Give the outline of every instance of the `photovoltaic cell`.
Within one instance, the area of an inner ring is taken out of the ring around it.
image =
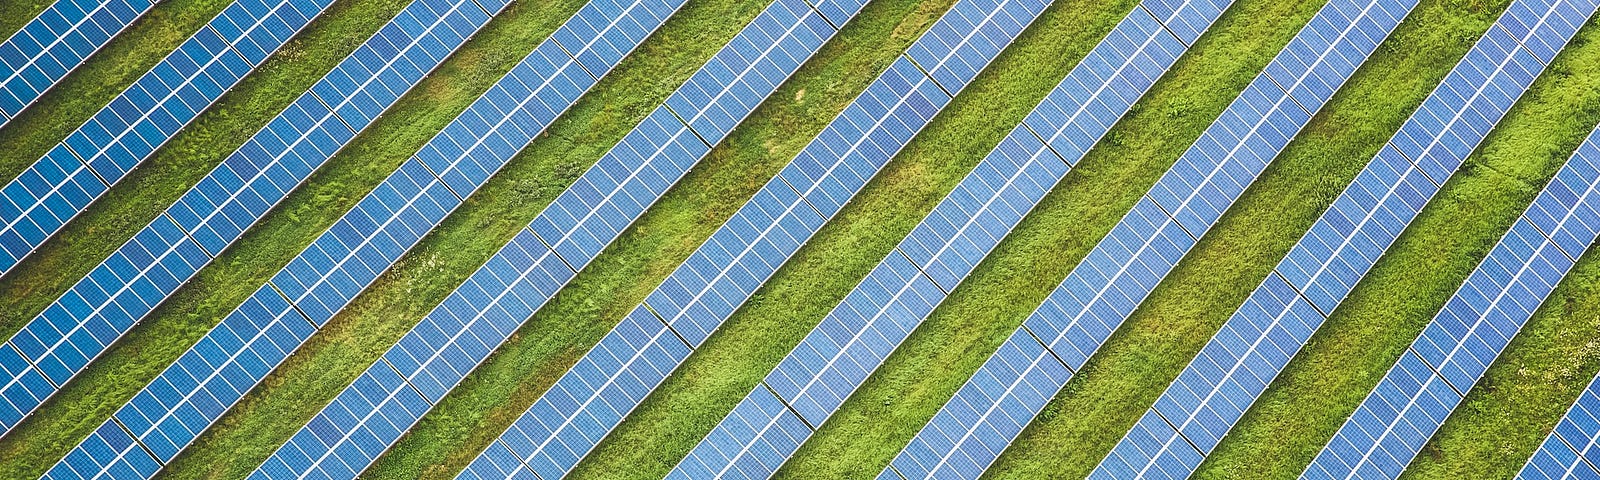
[[[1396,478],[1468,392],[1581,255],[1600,233],[1600,172],[1595,161],[1600,159],[1600,134],[1592,133],[1451,298],[1311,463],[1301,478]]]
[[[469,0],[425,0],[411,4],[284,111],[98,267],[27,325],[0,349],[0,357],[18,356],[0,363],[28,362],[33,368],[7,372],[0,387],[0,417],[8,429],[63,384],[247,228],[354,135],[366,123],[358,119],[376,116],[490,18],[488,13]]]
[[[0,189],[0,274],[11,268],[140,163],[220,97],[327,6],[333,0],[239,0],[226,9],[30,167]]]
[[[1412,1],[1382,0],[1335,0],[1323,7],[1197,141],[1071,273],[1067,278],[934,417],[879,478],[974,478],[985,470],[1155,286],[1244,189],[1415,5]]]
[[[603,1],[587,4],[557,31],[583,30],[590,43],[566,47],[552,39],[544,41],[412,157],[239,308],[102,426],[101,430],[74,451],[89,456],[100,443],[121,445],[121,455],[164,464],[205,428],[343,306],[477,188],[597,81],[565,52],[583,53],[594,45],[635,47],[682,2],[639,1],[627,4]],[[357,381],[364,393],[378,385],[394,385],[391,377]],[[321,473],[339,476],[340,468],[326,468]],[[154,452],[155,458],[139,455],[140,448]],[[615,66],[614,61],[598,72],[601,76]],[[117,467],[103,462],[96,467]],[[193,385],[180,390],[174,385]]]
[[[1529,86],[1544,66],[1504,28],[1532,8],[1555,10],[1572,6],[1518,1],[1486,33],[1368,165],[1225,324],[1090,476],[1097,478],[1130,478],[1158,471],[1174,477],[1186,477],[1208,455],[1322,323],[1330,313],[1438,190],[1445,177],[1429,178],[1417,164],[1427,164],[1440,171],[1453,172]],[[1531,35],[1564,41],[1576,31],[1553,29],[1546,23]],[[1413,156],[1402,154],[1396,142],[1408,144]]]
[[[153,7],[157,0],[58,0],[0,45],[0,126],[9,121],[121,31]]]

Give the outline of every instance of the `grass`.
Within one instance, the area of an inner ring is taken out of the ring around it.
[[[343,389],[537,213],[695,71],[768,3],[754,0],[694,0],[681,9],[549,129],[429,235],[276,370],[167,467],[163,478],[243,478]],[[500,19],[508,29],[552,14],[550,5],[530,4]],[[560,8],[576,9],[581,3],[571,1]],[[481,44],[485,52],[497,49],[494,44]],[[489,31],[481,37],[498,38]]]
[[[10,122],[0,129],[0,179],[13,179],[49,151],[54,145],[80,126],[136,80],[142,76],[217,15],[231,2],[227,0],[172,0],[158,4],[112,39]],[[0,18],[11,18],[5,10],[28,8],[28,1],[8,2],[0,10]]]
[[[990,471],[991,478],[1027,477],[1047,470],[1088,474],[1206,343],[1426,96],[1509,2],[1490,3],[1444,0],[1422,2],[1277,158],[1164,280],[1022,434]]]
[[[1323,2],[1318,1],[1278,2],[1252,0],[1236,3],[1172,69],[1042,201],[925,322],[785,466],[781,474],[792,477],[859,476],[878,472],[1051,290],[1243,88]]]
[[[858,194],[837,217],[827,224],[738,311],[570,474],[571,478],[660,477],[682,458],[757,382],[921,220],[1088,50],[1132,7],[1132,2],[1070,2],[1055,3]]]
[[[167,366],[361,198],[484,91],[581,5],[577,0],[562,2],[519,2],[505,12],[323,166],[235,244],[170,297],[32,416],[0,441],[0,476],[17,477],[41,473]],[[183,158],[196,152],[220,160],[236,137],[221,128],[245,129],[250,125],[232,122],[248,113],[256,124],[277,113],[258,101],[274,100],[279,109],[311,84],[296,77],[317,78],[364,39],[400,10],[405,1],[344,3],[288,47],[284,65],[247,80],[273,82],[254,89],[244,105],[224,105],[222,119],[203,125],[198,137],[157,154],[159,158]],[[182,188],[184,184],[165,184],[166,188]]]
[[[1600,269],[1600,253],[1592,251],[1585,255],[1513,340],[1412,464],[1404,477],[1413,479],[1514,476],[1600,368]],[[1600,119],[1600,29],[1593,22],[1580,34],[1503,124],[1496,143],[1482,153],[1511,163],[1512,159],[1529,158],[1542,174],[1547,166],[1561,163]]]
[[[55,2],[48,0],[13,0],[5,2],[0,2],[0,42],[8,39],[29,22],[33,20],[50,5]]]
[[[372,478],[448,477],[463,467],[616,323],[777,172],[949,5],[954,0],[889,0],[870,3],[776,92],[681,181],[516,334],[423,419],[365,474]],[[545,149],[540,156],[555,156],[565,150]],[[452,252],[448,244],[440,244],[435,251]],[[457,281],[468,272],[452,272]],[[524,213],[513,228],[529,219]]]
[[[0,279],[0,336],[7,339],[131,237],[280,112],[404,6],[405,0],[361,0],[336,3],[259,67],[127,176]]]
[[[1599,34],[1592,23],[1579,33],[1583,40],[1559,56],[1547,75],[1542,76],[1479,148],[1453,176],[1281,374],[1199,470],[1196,478],[1281,478],[1299,474],[1504,233],[1600,117],[1600,94],[1594,88],[1593,64],[1600,46],[1592,44]],[[1497,432],[1496,437],[1538,435],[1530,428],[1522,433]],[[1488,478],[1487,472],[1473,472],[1472,477]]]

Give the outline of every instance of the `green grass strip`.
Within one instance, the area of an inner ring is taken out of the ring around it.
[[[872,2],[740,125],[676,186],[580,274],[482,366],[473,372],[365,475],[371,478],[448,478],[465,466],[587,350],[597,341],[773,176],[941,13],[955,0],[881,0]],[[527,222],[538,209],[487,204],[471,215],[482,219],[512,217],[507,236]],[[447,256],[472,239],[473,230],[463,228],[455,238],[428,245],[427,255]],[[471,272],[457,267],[441,273],[418,272],[407,276],[426,282],[431,274],[448,276],[452,287]],[[575,147],[564,142],[533,152],[540,159],[560,158]],[[475,251],[471,256],[481,262],[494,250]],[[583,148],[584,158],[598,155],[602,150]],[[396,290],[386,295],[404,298],[405,292]],[[523,209],[513,215],[509,208]]]
[[[232,0],[171,0],[159,3],[113,38],[0,130],[0,179],[7,181],[16,177],[148,71],[222,11]],[[8,18],[6,10],[27,8],[29,2],[13,2],[0,2],[0,18]]]
[[[1561,53],[1547,74],[1538,79],[1473,155],[1458,170],[1301,351],[1197,472],[1196,478],[1285,478],[1298,475],[1344,422],[1520,214],[1600,118],[1600,91],[1592,88],[1597,77],[1576,78],[1570,71],[1600,59],[1600,45],[1590,45],[1600,34],[1593,22],[1579,32],[1580,46]],[[1505,430],[1496,436],[1543,434]],[[1489,479],[1488,473],[1475,473],[1469,477]]]
[[[21,30],[21,28],[34,19],[55,0],[9,0],[0,3],[0,42],[2,42]]]
[[[574,470],[570,478],[657,478],[665,474],[839,302],[979,161],[1132,7],[1135,2],[1062,1],[1050,7],[856,196],[833,221],[829,222],[737,312]]]
[[[1025,477],[1052,470],[1087,475],[1133,425],[1305,232],[1460,59],[1509,1],[1432,0],[1422,2],[1275,160],[1054,399],[991,469],[991,478]]]
[[[336,2],[283,47],[145,161],[4,276],[0,278],[0,338],[9,338],[155,217],[256,132],[404,7],[406,0],[357,0]]]
[[[1591,248],[1535,314],[1419,455],[1402,478],[1508,478],[1515,475],[1600,368],[1600,267],[1600,253]],[[1496,157],[1495,163],[1521,164],[1530,158],[1541,168],[1564,161],[1600,119],[1600,29],[1590,23],[1555,61],[1524,101],[1527,106],[1513,111],[1503,125],[1495,142],[1481,154]]]
[[[765,0],[692,0],[681,9],[527,149],[520,154],[392,268],[245,397],[162,473],[163,478],[244,478],[380,356],[578,176],[660,103],[768,4]],[[582,4],[570,1],[555,5],[528,3],[495,19],[499,23],[479,35],[473,51],[506,57],[508,68]],[[265,250],[282,242],[268,236],[249,243]],[[489,77],[480,66],[463,63],[461,71]],[[535,22],[543,23],[536,35],[519,37]],[[424,128],[427,137],[443,126],[442,122]],[[519,44],[508,52],[508,39]],[[267,277],[253,279],[255,286]]]
[[[1293,1],[1245,0],[1236,3],[1110,132],[1041,202],[951,296],[890,357],[779,473],[789,477],[855,476],[877,474],[1078,262],[1179,156],[1324,3],[1317,0]]]
[[[163,370],[388,175],[581,6],[578,0],[514,3],[324,165],[235,244],[183,286],[28,419],[0,441],[0,478],[36,477]],[[401,9],[406,2],[392,1],[340,4],[286,49],[286,64],[251,79],[299,88],[280,89],[272,83],[255,85],[245,101],[260,123],[279,111],[254,107],[269,99],[280,108],[299,95],[317,78]],[[230,137],[200,137],[182,147],[204,148],[210,158],[221,160],[235,144]],[[226,118],[205,128],[243,127]],[[164,186],[180,191],[186,185],[174,182]],[[320,71],[306,71],[305,64],[320,65]],[[310,78],[296,82],[284,75]]]

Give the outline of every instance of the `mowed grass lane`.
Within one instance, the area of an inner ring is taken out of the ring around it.
[[[162,478],[244,478],[378,358],[549,203],[626,134],[763,9],[770,3],[764,0],[691,0],[555,123],[400,260],[262,382],[167,468]],[[545,32],[553,30],[581,5],[579,1],[563,2],[559,15],[547,4],[529,4],[499,17],[506,29],[521,29],[535,20],[555,15]],[[482,43],[484,54],[504,55],[510,67],[536,45],[532,41],[511,52],[495,53],[505,47]],[[463,63],[463,70],[493,81],[500,75]],[[443,123],[426,131],[430,137]],[[479,36],[490,39],[493,29]]]
[[[1514,476],[1600,369],[1600,254],[1593,249],[1579,258],[1579,263],[1544,303],[1429,442],[1402,478],[1416,479]],[[1540,174],[1565,160],[1600,119],[1600,28],[1591,27],[1577,35],[1564,54],[1568,56],[1553,63],[1525,101],[1527,112],[1506,122],[1495,148],[1484,150],[1484,156],[1535,158]]]
[[[0,441],[0,478],[38,476],[183,353],[293,257],[379,183],[582,5],[579,0],[516,1],[318,170],[230,248],[178,290],[30,417]],[[253,90],[237,89],[254,95],[240,101],[263,122],[279,112],[258,107],[286,105],[402,8],[408,2],[387,0],[381,2],[339,3],[279,54],[287,63],[244,80]],[[216,132],[218,136],[191,137],[175,151],[170,147],[157,152],[157,158],[183,161],[186,153],[220,160],[257,128],[227,122],[239,114],[230,104],[218,123],[202,124],[200,134]],[[237,137],[210,129],[228,127],[248,130]],[[254,81],[296,84],[298,90],[258,84]],[[188,186],[174,181],[162,185],[180,194]],[[202,175],[212,166],[184,161]],[[308,71],[301,66],[325,61],[320,70]],[[148,204],[158,213],[167,203]]]
[[[120,181],[0,280],[0,338],[9,338],[155,217],[290,104],[408,3],[404,0],[351,0],[336,2],[239,83]],[[14,170],[20,171],[39,157],[34,154]],[[109,102],[115,92],[111,92],[100,103]],[[148,60],[154,65],[165,53]],[[7,129],[25,124],[15,120]],[[83,69],[68,77],[88,74]]]
[[[1246,0],[1236,2],[1110,132],[1043,200],[1039,205],[865,383],[780,472],[781,476],[799,478],[872,475],[879,472],[1127,211],[1325,2],[1318,0],[1282,1]]]
[[[1300,474],[1514,221],[1600,119],[1600,92],[1592,88],[1597,79],[1588,75],[1600,53],[1594,42],[1600,35],[1593,21],[1578,32],[1576,47],[1564,51],[1453,176],[1319,330],[1197,472],[1197,478],[1281,478]],[[1524,431],[1504,430],[1496,437],[1543,436],[1536,427]],[[1487,479],[1488,470],[1470,476]]]
[[[955,0],[880,0],[870,3],[705,158],[565,288],[444,399],[365,474],[371,478],[449,478],[471,461],[571,365],[665,278],[777,172]],[[512,229],[528,222],[537,211],[511,212],[514,206],[498,200],[498,206],[484,207],[515,219]],[[555,158],[571,146],[561,144],[535,152],[541,158]],[[451,245],[442,243],[429,247],[447,256]],[[470,271],[452,273],[459,282]]]
[[[1258,178],[1135,311],[1022,434],[991,471],[991,478],[1016,478],[1057,470],[1086,475],[1097,465],[1269,273],[1468,50],[1510,1],[1424,0]]]
[[[996,145],[1137,2],[1131,1],[1102,2],[1062,0],[1049,7],[917,136],[745,304],[573,471],[569,478],[658,478],[665,474],[751,390],[947,193]]]
[[[233,0],[171,0],[159,3],[113,38],[0,130],[0,181],[8,181],[16,177],[158,63],[229,5]],[[27,8],[30,1],[8,1],[0,2],[0,18],[12,19],[6,10]],[[38,13],[17,12],[21,22],[31,21]]]

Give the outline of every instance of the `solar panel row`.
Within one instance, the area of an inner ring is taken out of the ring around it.
[[[512,249],[501,252],[423,322],[329,406],[257,472],[257,476],[292,476],[301,465],[334,463],[337,468],[361,469],[394,440],[484,357],[573,274],[545,247],[531,255],[514,241]],[[833,30],[803,2],[793,1],[771,6],[683,86],[660,111],[690,113],[688,124],[705,127],[691,132],[713,141],[719,139],[832,35]],[[611,154],[579,184],[609,181],[601,177],[625,160],[618,152],[647,151],[641,136],[633,136]],[[653,199],[639,194],[632,201],[648,205]],[[543,284],[552,270],[563,279]],[[668,167],[653,167],[656,174]],[[537,263],[530,258],[544,253]],[[642,213],[642,207],[630,214]]]
[[[501,438],[477,459],[464,476],[491,477],[510,474],[524,464],[542,477],[559,476],[578,462],[724,319],[823,223],[825,217],[812,204],[828,205],[832,212],[845,202],[947,102],[949,98],[905,57],[893,64],[776,178],[771,180],[652,295],[625,318],[543,396]],[[670,323],[693,321],[672,333]],[[964,85],[966,78],[951,77]],[[828,12],[829,2],[818,6]]]
[[[133,436],[123,442],[97,439],[133,452],[133,437],[150,446],[165,463],[313,332],[305,324],[320,325],[417,241],[597,81],[567,53],[597,60],[602,76],[668,16],[674,7],[658,2],[637,2],[629,6],[604,1],[591,3],[558,30],[561,37],[593,39],[570,50],[553,39],[545,41],[355,207],[233,313],[100,427],[101,436],[115,435],[128,428]],[[101,441],[85,441],[77,450],[93,449]],[[176,385],[196,385],[188,390],[176,390]]]
[[[48,234],[23,215],[27,200],[49,194],[35,212],[51,219],[57,227],[148,154],[285,41],[331,2],[327,1],[279,1],[272,4],[251,0],[235,3],[86,123],[4,190],[5,201],[0,201],[0,218],[10,219],[0,242],[6,249],[0,253],[0,265],[10,266]],[[71,149],[92,154],[91,164],[99,166],[97,175]],[[16,418],[0,414],[0,423],[8,427]]]
[[[1520,471],[1516,478],[1524,480],[1594,479],[1600,478],[1600,447],[1600,409],[1600,377],[1596,378],[1580,395]],[[1600,157],[1600,130],[1595,130],[1574,157],[1585,156],[1589,165],[1595,165]]]
[[[1580,148],[1490,252],[1436,316],[1302,474],[1302,478],[1396,478],[1552,290],[1600,233],[1600,174],[1596,170],[1596,145],[1591,141]]]
[[[200,268],[346,142],[488,19],[488,14],[470,0],[428,0],[411,5],[277,117],[114,254],[28,324],[0,350],[0,368],[3,372],[4,423],[8,428],[33,409]]]
[[[1128,478],[1160,474],[1186,478],[1204,457],[1209,454],[1318,327],[1363,276],[1440,187],[1425,172],[1446,175],[1432,178],[1442,182],[1487,135],[1543,67],[1509,35],[1508,25],[1540,38],[1567,39],[1576,29],[1562,31],[1538,22],[1547,12],[1570,7],[1547,2],[1518,1],[1506,11],[1367,166],[1227,322],[1095,470],[1094,478]]]
[[[802,236],[782,231],[793,238],[756,238],[726,246],[741,250],[766,248],[753,240],[783,244],[782,251],[765,251],[745,264],[718,265],[726,260],[707,261],[706,271],[683,270],[647,300],[662,315],[656,319],[687,338],[686,348],[697,347],[746,298],[827,219],[905,144],[899,143],[864,166],[856,153],[828,167],[816,164],[817,158],[804,154],[778,179],[795,189],[775,196],[780,200],[793,195],[817,210],[819,217],[787,218],[805,229]],[[1046,2],[960,2],[909,49],[908,56],[927,71],[910,89],[893,83],[883,85],[905,100],[934,100],[941,108],[1013,39],[1045,9]],[[980,165],[977,172],[962,182],[954,195],[975,208],[985,205],[984,220],[1019,217],[1068,165],[1046,149],[1036,135],[1025,128],[1018,128],[999,148],[1003,153]],[[789,412],[780,408],[765,411],[767,422],[792,418],[793,436],[741,430],[742,437],[730,437],[725,420],[674,469],[668,477],[743,476],[767,476],[777,469],[811,431]],[[954,222],[943,229],[912,234],[928,238],[956,234],[956,225],[974,225],[977,220],[963,221],[979,212],[949,211],[948,205],[934,211]],[[906,271],[878,268],[865,281],[875,284]],[[832,183],[839,173],[850,175],[849,190],[833,193]],[[906,143],[937,111],[918,112],[923,116],[903,138]],[[905,65],[902,75],[892,69],[884,78],[915,74],[913,65]],[[831,139],[826,132],[814,145],[825,148]],[[840,320],[834,315],[823,320],[823,329]],[[654,384],[671,369],[659,371]],[[722,257],[719,252],[711,251],[709,257]],[[856,304],[874,300],[855,298]]]
[[[1194,38],[1179,39],[1167,25],[1190,25],[1195,36],[1205,31],[1232,2],[1185,2],[1162,6],[1159,2],[1146,2],[1123,19],[1104,41],[1087,55],[1011,135],[1016,136],[1029,130],[1048,140],[1028,146],[1037,160],[1047,144],[1064,159],[1068,168],[1074,165],[1186,50]],[[950,463],[954,449],[943,448],[935,455],[934,439],[946,432],[956,432],[961,428],[952,416],[935,417],[885,469],[879,478],[936,477],[957,473],[975,478],[989,459],[965,457]],[[911,255],[939,285],[954,285],[999,243],[999,238],[1016,226],[1021,214],[1000,221],[978,222],[980,227],[993,232],[959,244],[961,257],[942,256],[929,262],[925,253]],[[902,245],[902,251],[920,251],[936,245],[947,250],[953,246],[950,236],[925,234],[949,222],[953,216],[940,210],[959,208],[959,199],[957,204],[943,205],[912,233],[911,240]],[[1058,182],[1067,169],[1060,169],[1036,180],[1046,189]],[[1013,141],[1009,136],[990,157],[998,160],[1008,155],[1004,148]],[[1042,198],[1043,190],[1027,199],[1029,208]],[[1151,14],[1152,9],[1169,14],[1161,20]],[[978,177],[970,177],[962,183],[983,181]],[[957,262],[953,270],[949,264],[952,259]]]
[[[230,5],[163,60],[0,191],[0,274],[11,268],[151,154],[257,66],[330,4],[333,0],[241,0]]]
[[[310,322],[320,327],[454,209],[573,103],[669,17],[684,2],[650,1],[617,2],[601,0],[587,4],[462,116],[406,165],[419,172],[439,172],[443,181],[430,177],[421,186],[400,189],[414,202],[404,210],[381,207],[389,201],[382,187],[366,199],[373,208],[358,207],[256,294],[265,297],[285,295],[305,318],[284,310],[267,312],[267,326],[250,332],[216,332],[218,337],[254,333],[246,348],[298,347],[300,343],[277,342],[264,335],[277,322]],[[257,476],[292,477],[313,473],[320,477],[350,478],[371,462],[409,423],[422,413],[414,404],[351,401],[373,395],[375,386],[404,387],[393,382],[394,366],[381,359],[306,427],[315,436],[296,436],[268,460]],[[145,409],[131,403],[128,415],[171,415],[172,410],[150,402]],[[426,329],[429,340],[439,340],[444,332]],[[566,45],[561,38],[587,43]],[[589,60],[587,67],[579,65],[578,58]]]
[[[0,96],[0,126],[9,121],[121,31],[153,7],[157,0],[57,0],[0,46]]]
[[[986,468],[1182,257],[1313,115],[1415,5],[1413,0],[1336,0],[1325,5],[1195,143],[1046,300],[935,416],[934,429],[925,429],[899,462],[911,471],[907,477],[929,475],[925,469],[956,477],[971,477]]]

